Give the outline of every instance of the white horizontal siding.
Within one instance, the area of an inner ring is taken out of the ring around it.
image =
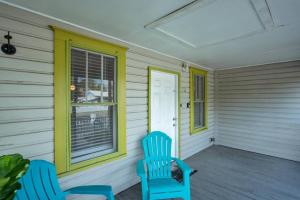
[[[53,162],[54,156],[53,120],[54,116],[53,79],[54,75],[53,58],[53,34],[48,25],[27,13],[14,11],[0,7],[0,34],[2,35],[9,31],[13,37],[12,42],[17,48],[17,55],[9,56],[0,53],[0,126],[1,133],[0,138],[0,154],[21,153],[26,157],[32,159],[44,159]],[[181,61],[148,52],[130,49],[127,53],[126,82],[127,89],[126,93],[127,157],[86,170],[60,179],[61,187],[65,189],[74,186],[89,184],[111,184],[115,193],[119,192],[138,182],[135,169],[137,160],[142,158],[142,152],[140,141],[147,133],[147,122],[148,102],[147,98],[148,78],[148,66],[155,66],[180,72],[181,66]],[[189,109],[185,107],[189,99],[189,72],[182,72],[181,91],[182,114],[181,129],[181,158],[186,158],[211,145],[209,138],[213,136],[214,116],[213,74],[209,71],[209,130],[197,135],[189,136]],[[6,41],[1,38],[0,43]],[[76,195],[70,199],[77,199]],[[78,199],[85,198],[81,195]]]
[[[217,135],[216,143],[223,145],[241,149],[265,154],[293,160],[300,161],[300,60],[292,62],[273,64],[243,68],[216,71],[215,75],[216,85]]]
[[[1,132],[0,139],[0,154],[21,153],[26,157],[32,159],[43,159],[53,161],[53,139],[53,116],[53,33],[47,26],[43,27],[37,26],[14,19],[9,16],[3,17],[5,12],[1,7],[0,24],[0,44],[6,42],[3,37],[10,30],[13,38],[11,42],[17,47],[17,54],[9,56],[0,52],[0,128]]]

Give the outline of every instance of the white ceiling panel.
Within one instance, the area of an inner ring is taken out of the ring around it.
[[[219,43],[250,35],[262,31],[263,27],[260,22],[255,11],[249,1],[233,0],[229,0],[225,1],[215,1],[197,9],[186,9],[184,14],[181,12],[179,17],[175,17],[157,27],[156,29],[176,38],[189,43],[196,47],[201,47]]]

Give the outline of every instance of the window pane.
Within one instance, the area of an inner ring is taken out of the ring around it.
[[[205,121],[204,116],[205,116],[204,103],[205,97],[204,76],[198,74],[194,74],[196,75],[193,75],[194,79],[194,117],[194,127],[196,128],[200,128],[206,126],[204,125]]]
[[[204,98],[204,77],[200,75],[194,75],[194,100],[197,101],[202,100],[203,102]]]
[[[101,74],[101,55],[98,54],[88,53],[88,88],[87,92],[86,97],[87,102],[101,102],[101,89],[102,85]]]
[[[72,103],[88,103],[111,102],[115,102],[115,96],[116,87],[115,83],[116,75],[115,76],[116,71],[115,67],[116,63],[116,58],[86,51],[77,49],[72,49],[71,56],[71,89]]]
[[[198,100],[199,95],[198,92],[199,94],[198,81],[198,76],[196,75],[194,75],[194,100]]]
[[[194,102],[194,128],[199,128],[204,127],[204,120],[205,122],[204,115],[204,103],[202,102]]]
[[[199,87],[199,100],[202,100],[203,102],[204,98],[204,77],[199,75],[199,82],[198,85],[199,83],[198,89]]]
[[[73,103],[86,101],[85,100],[86,86],[86,56],[84,51],[77,50],[72,48],[71,53],[71,98]]]
[[[115,129],[115,106],[72,106],[71,123],[71,151],[72,163],[74,163],[93,158],[110,153],[114,152],[116,151],[115,144]]]
[[[113,102],[114,100],[114,91],[115,83],[114,85],[115,79],[115,63],[116,59],[112,57],[103,56],[103,101],[108,102]]]

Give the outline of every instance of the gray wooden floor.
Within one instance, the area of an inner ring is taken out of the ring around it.
[[[213,146],[197,154],[186,160],[191,167],[199,171],[191,177],[191,192],[192,200],[300,200],[300,163],[245,151],[229,148],[222,146]],[[138,184],[115,196],[117,200],[141,200],[141,194],[140,185]]]

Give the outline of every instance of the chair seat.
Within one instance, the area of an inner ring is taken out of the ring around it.
[[[155,179],[149,180],[149,189],[150,193],[157,193],[172,192],[181,191],[185,189],[184,185],[176,181],[175,179],[171,178],[158,178],[160,179]]]
[[[108,193],[112,192],[112,187],[107,185],[90,185],[86,186],[80,186],[72,188],[66,191],[69,193],[80,194],[110,194]]]

